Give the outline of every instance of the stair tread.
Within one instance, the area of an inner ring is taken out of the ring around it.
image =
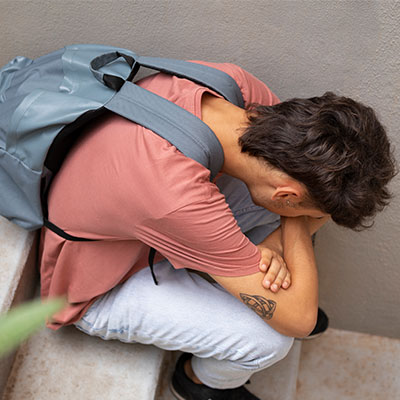
[[[34,239],[35,233],[27,231],[13,224],[0,216],[0,253],[1,257],[0,280],[0,312],[7,312],[13,301],[16,290],[25,266],[26,261]]]
[[[156,389],[165,352],[153,346],[137,344],[128,344],[115,341],[105,341],[99,338],[91,337],[79,331],[74,326],[63,328],[56,332],[46,329],[31,337],[19,350],[4,393],[3,400],[63,400],[75,398],[83,398],[87,400],[130,398],[144,400],[153,400]]]

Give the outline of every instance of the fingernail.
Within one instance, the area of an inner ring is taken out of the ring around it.
[[[288,286],[288,282],[285,281],[282,285],[283,288],[287,288]]]
[[[266,270],[267,267],[266,264],[262,264],[261,267],[263,270]]]
[[[267,281],[264,282],[265,287],[268,288],[270,287],[271,282],[267,280]]]
[[[278,286],[275,284],[274,283],[271,287],[271,288],[273,291],[278,290]]]

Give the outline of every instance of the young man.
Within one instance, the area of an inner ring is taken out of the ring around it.
[[[394,174],[394,162],[385,132],[371,109],[351,100],[328,93],[318,98],[293,100],[283,103],[261,82],[239,67],[228,64],[207,64],[231,74],[241,88],[247,111],[232,105],[208,89],[186,80],[162,74],[144,79],[140,85],[180,105],[200,118],[212,129],[222,146],[225,158],[221,173],[214,182],[209,182],[209,171],[180,152],[153,132],[115,115],[106,115],[89,126],[79,143],[71,151],[54,181],[49,196],[49,219],[69,234],[99,240],[92,242],[68,242],[46,229],[42,231],[41,274],[43,297],[67,294],[69,307],[54,318],[52,329],[72,323],[86,333],[108,339],[151,344],[170,350],[185,352],[178,362],[172,384],[173,390],[178,399],[257,399],[242,386],[253,373],[274,364],[287,354],[295,337],[306,337],[315,326],[318,307],[317,273],[310,236],[329,219],[353,229],[361,226],[388,202],[390,195],[385,187]],[[147,258],[150,246],[157,250],[154,272],[159,284],[155,287]],[[191,270],[205,272],[215,281],[210,282]]]

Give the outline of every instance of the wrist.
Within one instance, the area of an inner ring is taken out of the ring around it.
[[[319,230],[324,224],[330,220],[330,217],[328,216],[321,218],[309,218],[309,223],[310,233],[313,234]]]
[[[256,246],[261,250],[264,248],[266,248],[273,251],[278,254],[282,256],[283,252],[283,248],[281,243],[276,243],[270,242],[267,240],[266,240],[262,242]]]
[[[286,254],[288,250],[292,249],[295,243],[301,243],[305,246],[309,241],[311,244],[311,234],[309,225],[307,217],[303,216],[299,217],[288,217],[282,226],[282,239],[284,254]]]
[[[270,249],[282,256],[283,252],[282,238],[281,233],[281,227],[278,227],[275,231],[268,236],[260,243],[258,245],[259,248],[265,247]]]
[[[284,231],[287,229],[292,229],[305,230],[309,231],[309,218],[306,216],[299,216],[297,217],[281,217],[281,222],[282,230]]]

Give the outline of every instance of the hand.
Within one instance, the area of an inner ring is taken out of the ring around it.
[[[278,253],[271,249],[267,247],[259,245],[257,246],[261,253],[260,267],[260,271],[266,273],[262,283],[265,288],[269,289],[274,293],[278,292],[281,287],[285,289],[289,288],[291,281],[291,276],[289,271],[284,260]]]

